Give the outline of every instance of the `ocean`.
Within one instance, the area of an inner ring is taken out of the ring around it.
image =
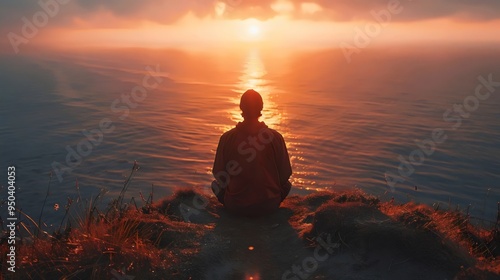
[[[500,193],[500,88],[500,53],[498,46],[434,46],[373,47],[355,54],[350,64],[339,49],[294,51],[251,48],[198,52],[169,49],[102,49],[63,51],[42,51],[38,53],[0,56],[0,155],[3,170],[0,174],[3,201],[7,196],[7,166],[16,167],[17,205],[34,218],[39,216],[50,183],[50,190],[42,217],[49,227],[61,220],[68,197],[89,200],[104,189],[109,200],[118,195],[135,162],[140,166],[127,191],[126,202],[132,197],[140,205],[141,193],[145,198],[153,191],[155,201],[181,188],[194,188],[207,193],[212,180],[211,169],[220,135],[242,120],[238,105],[241,94],[250,87],[260,92],[264,100],[263,122],[284,135],[292,162],[292,194],[306,194],[314,191],[359,188],[386,201],[394,198],[396,202],[416,201],[445,209],[469,209],[472,216],[490,221],[495,221]],[[3,203],[1,215],[5,218],[7,206]]]

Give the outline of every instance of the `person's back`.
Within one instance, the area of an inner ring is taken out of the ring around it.
[[[262,122],[258,121],[263,104],[260,95],[253,90],[249,90],[242,96],[241,107],[245,120],[232,129],[221,136],[217,151],[213,169],[213,173],[216,179],[213,184],[213,189],[219,200],[231,212],[248,216],[256,216],[272,212],[277,209],[284,198],[288,195],[291,186],[288,180],[292,173],[289,158],[284,140],[281,134],[269,128]]]

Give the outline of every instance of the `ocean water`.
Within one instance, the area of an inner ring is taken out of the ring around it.
[[[43,214],[48,225],[59,222],[64,211],[52,209],[54,204],[65,205],[68,197],[90,199],[106,188],[109,198],[116,197],[136,160],[140,167],[127,192],[127,199],[133,197],[139,202],[141,192],[146,198],[153,189],[155,200],[179,188],[193,187],[206,192],[212,179],[211,169],[219,136],[242,120],[238,107],[239,97],[247,89],[252,88],[262,93],[265,102],[262,120],[285,136],[292,163],[292,193],[304,194],[319,190],[359,188],[384,200],[413,201],[430,204],[440,203],[442,209],[470,206],[470,211],[476,217],[494,221],[500,196],[500,87],[494,87],[487,98],[488,88],[480,89],[483,101],[473,97],[476,89],[481,83],[478,77],[500,81],[500,53],[496,47],[448,46],[365,49],[348,63],[339,49],[300,52],[254,49],[207,52],[149,49],[93,50],[43,53],[0,57],[0,145],[2,198],[6,197],[7,167],[13,165],[17,168],[18,205],[30,215],[38,217],[50,181],[48,203]],[[157,79],[148,80],[151,85],[161,81],[156,88],[148,87],[140,99],[126,99],[151,71]],[[440,143],[429,144],[435,129],[441,129]],[[453,106],[467,105],[462,113]],[[400,176],[396,184],[387,183],[396,177]],[[411,154],[416,164],[409,165]],[[2,204],[2,216],[7,212]],[[418,143],[425,143],[421,151]]]

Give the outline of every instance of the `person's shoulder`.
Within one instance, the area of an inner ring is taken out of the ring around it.
[[[236,128],[237,127],[233,128],[225,132],[221,135],[221,139],[230,137],[230,136],[235,134],[236,132]]]
[[[284,141],[284,138],[281,133],[274,129],[267,127],[266,129],[272,133],[273,137],[275,140],[279,140]]]

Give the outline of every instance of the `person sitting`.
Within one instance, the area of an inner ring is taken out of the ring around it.
[[[261,216],[274,212],[290,192],[291,186],[289,179],[292,173],[289,157],[283,136],[275,130],[271,129],[263,122],[258,122],[264,105],[261,95],[253,90],[248,90],[241,96],[240,107],[244,121],[239,123],[232,129],[224,133],[220,138],[217,149],[212,172],[216,180],[212,181],[212,190],[219,200],[229,212],[239,215],[248,216]]]

